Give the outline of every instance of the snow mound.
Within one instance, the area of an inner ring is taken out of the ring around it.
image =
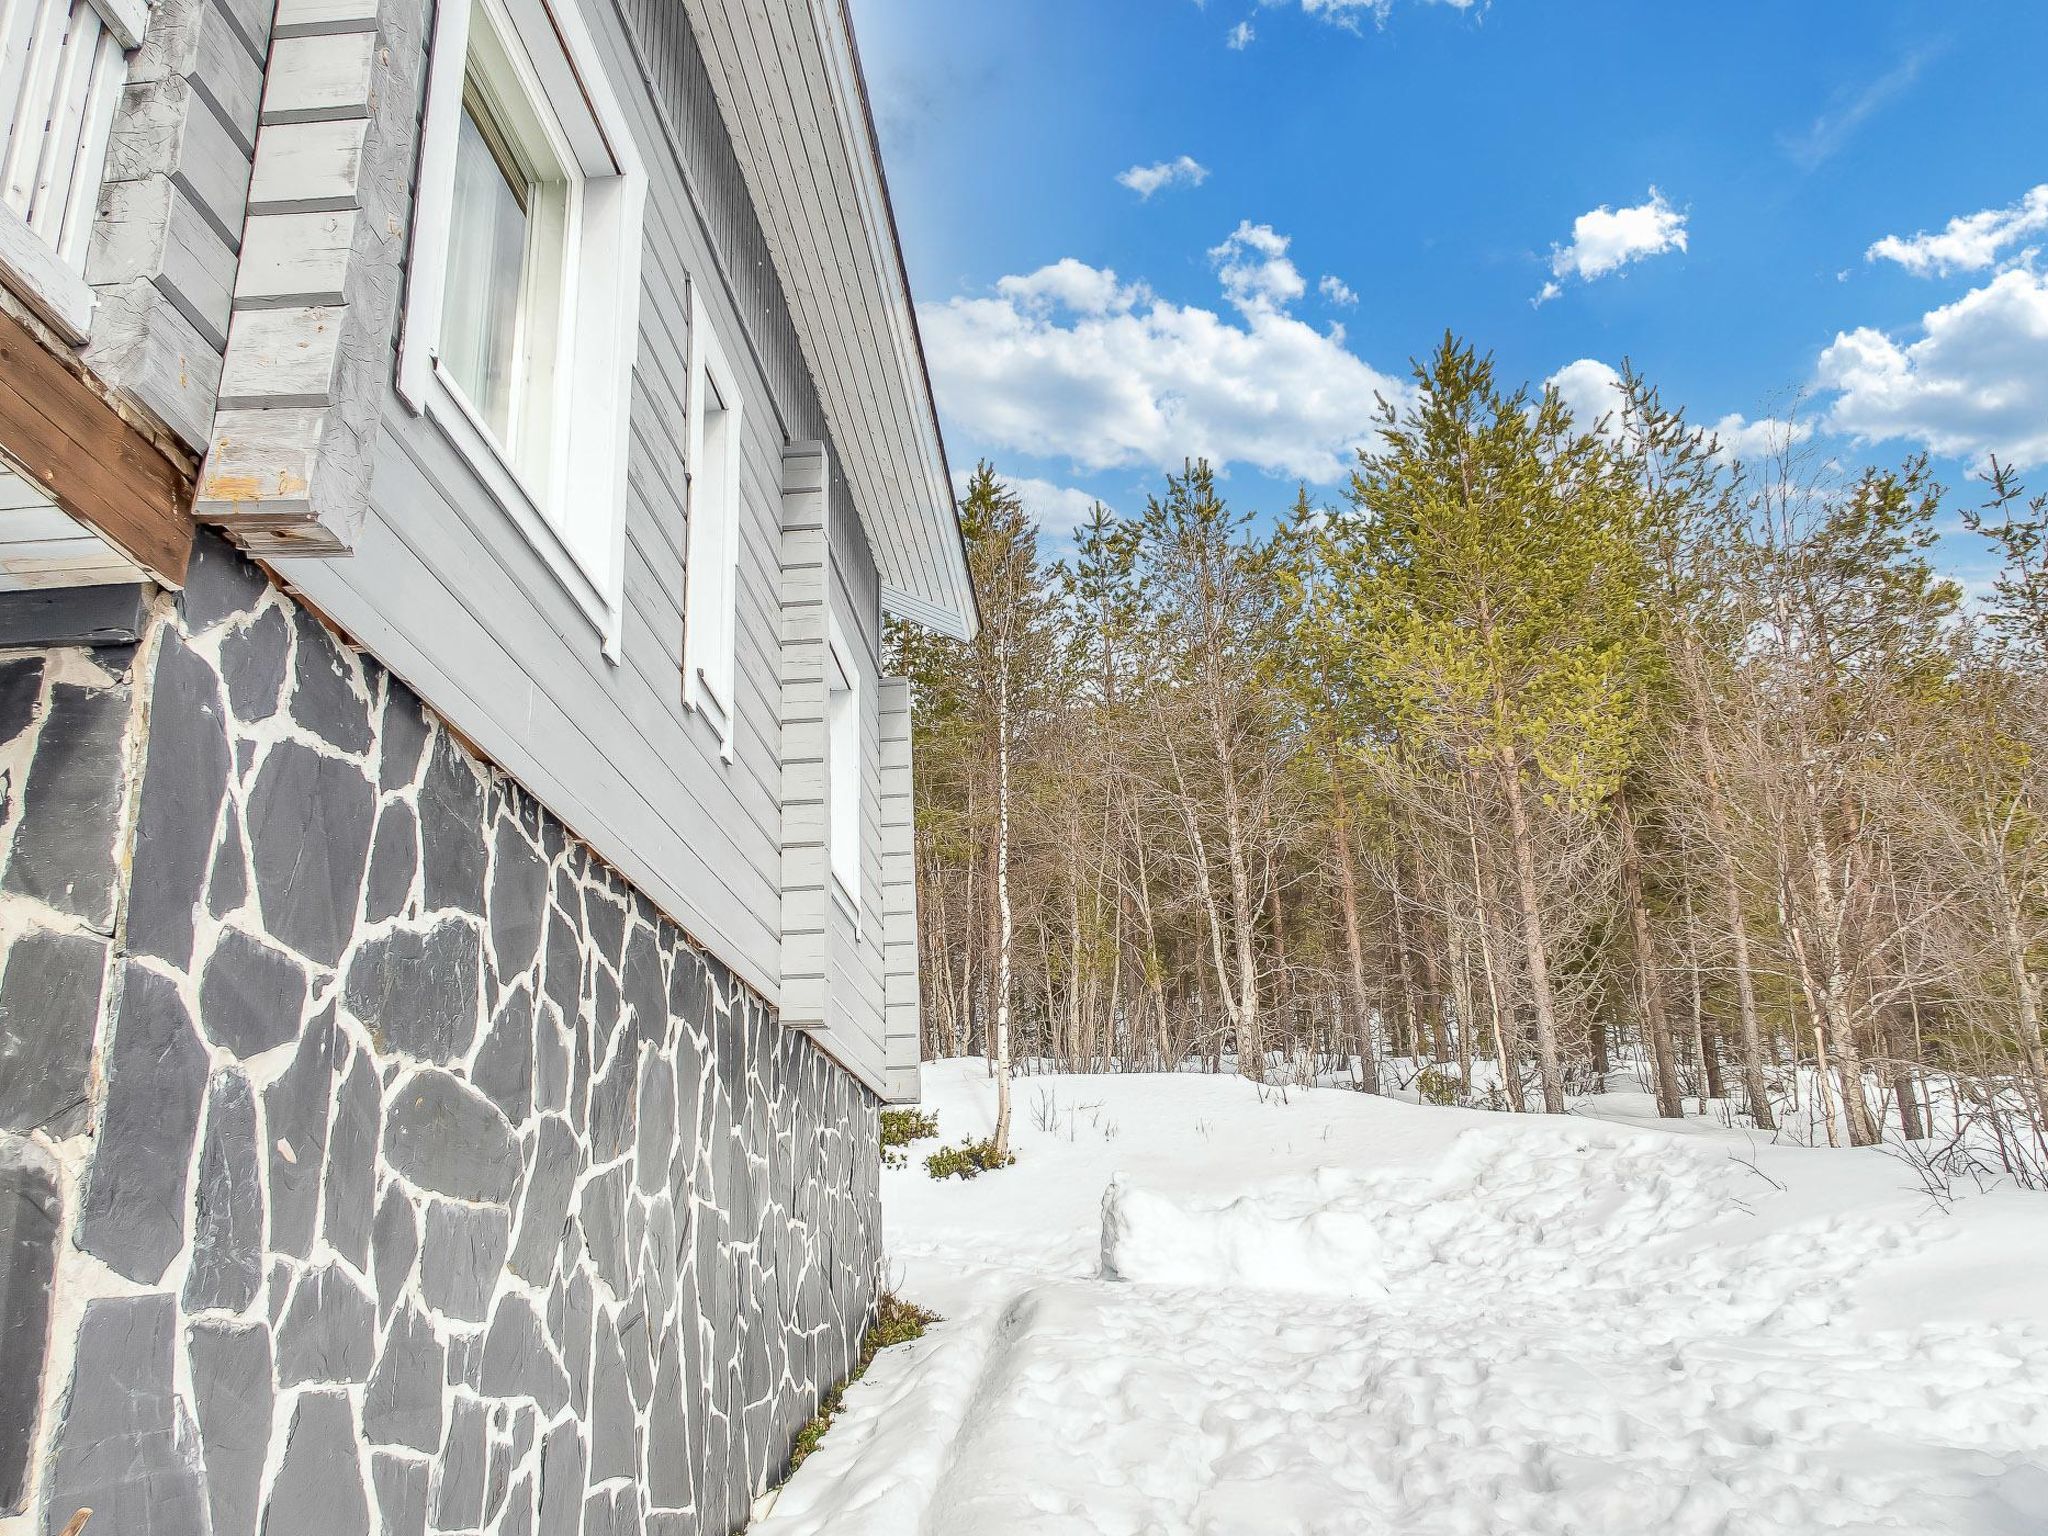
[[[1737,1190],[1745,1172],[1719,1150],[1588,1126],[1516,1127],[1512,1132],[1478,1128],[1464,1133],[1430,1173],[1362,1175],[1331,1169],[1272,1185],[1216,1206],[1185,1205],[1116,1175],[1102,1197],[1101,1274],[1104,1279],[1165,1285],[1383,1297],[1415,1285],[1455,1283],[1463,1272],[1533,1290],[1584,1273],[1589,1260],[1610,1266],[1662,1239],[1743,1209]]]
[[[1381,1270],[1384,1239],[1371,1211],[1349,1208],[1341,1194],[1324,1207],[1297,1210],[1274,1194],[1249,1195],[1212,1210],[1187,1209],[1156,1193],[1137,1188],[1118,1175],[1105,1190],[1102,1209],[1101,1272],[1103,1279],[1173,1285],[1357,1295],[1385,1294]]]
[[[1938,1211],[1891,1158],[1775,1148],[1735,1135],[1417,1108],[1332,1089],[1276,1104],[1247,1085],[1203,1075],[1131,1075],[1034,1083],[1027,1091],[1099,1108],[1116,1133],[1075,1136],[1021,1123],[1018,1166],[967,1185],[894,1169],[882,1178],[900,1284],[946,1317],[921,1343],[883,1353],[754,1536],[1725,1536],[1755,1530],[1777,1536],[2044,1536],[2048,1519],[2048,1204],[2033,1194],[1981,1196]],[[979,1062],[926,1067],[926,1092],[951,1126],[992,1124],[994,1090]]]

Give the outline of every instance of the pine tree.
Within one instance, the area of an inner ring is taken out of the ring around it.
[[[1364,454],[1350,486],[1349,536],[1357,541],[1358,616],[1373,662],[1394,694],[1398,725],[1492,780],[1506,812],[1515,897],[1546,1110],[1561,1114],[1565,1106],[1554,961],[1539,894],[1536,807],[1548,803],[1583,817],[1615,789],[1641,726],[1633,653],[1642,643],[1640,552],[1630,538],[1612,456],[1596,437],[1576,429],[1555,390],[1537,400],[1499,387],[1491,361],[1447,335],[1432,361],[1416,370],[1416,399],[1408,409],[1383,408],[1380,447]]]

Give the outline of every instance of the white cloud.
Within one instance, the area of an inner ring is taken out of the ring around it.
[[[1054,538],[1069,538],[1088,521],[1091,510],[1099,498],[1079,488],[1064,486],[1036,477],[1013,478],[1008,482],[1043,533]]]
[[[1304,285],[1285,255],[1287,241],[1264,226],[1243,225],[1211,253],[1236,316],[1167,301],[1077,262],[1003,281],[991,296],[957,298],[921,309],[921,325],[938,397],[951,423],[965,436],[996,449],[1070,461],[1091,471],[1128,465],[1178,469],[1184,457],[1204,456],[1220,466],[1241,464],[1329,485],[1349,470],[1356,448],[1372,436],[1377,397],[1406,398],[1406,386],[1351,353],[1340,326],[1321,332],[1285,311]]]
[[[1688,249],[1687,214],[1673,207],[1653,185],[1644,204],[1616,209],[1603,205],[1579,216],[1573,224],[1573,237],[1569,245],[1553,245],[1550,262],[1553,279],[1595,280],[1633,262],[1674,250]],[[1537,300],[1538,304],[1562,291],[1558,280],[1547,283]]]
[[[1017,497],[1043,536],[1053,540],[1068,540],[1087,520],[1094,503],[1100,499],[1090,492],[1037,477],[1005,474],[998,468],[998,477],[1002,484]],[[954,469],[953,480],[956,497],[965,500],[973,479],[972,470]]]
[[[1376,25],[1384,26],[1397,0],[1301,0],[1303,12],[1348,29],[1356,30],[1362,18],[1370,16]],[[1484,6],[1485,0],[1427,0],[1427,3],[1443,4],[1461,12]],[[1286,0],[1261,0],[1266,4],[1284,4]]]
[[[1023,308],[1042,311],[1055,306],[1090,314],[1126,310],[1147,296],[1143,284],[1120,285],[1113,270],[1091,267],[1069,256],[1025,276],[1006,276],[997,281],[997,291]]]
[[[1291,239],[1277,234],[1270,226],[1244,220],[1230,236],[1208,252],[1230,303],[1249,315],[1258,309],[1283,310],[1306,292],[1306,283],[1286,253]]]
[[[1198,186],[1208,178],[1209,170],[1190,156],[1183,154],[1173,159],[1149,165],[1134,165],[1116,176],[1118,182],[1148,200],[1158,191],[1176,185]]]
[[[1920,338],[1904,345],[1883,331],[1868,327],[1841,334],[1820,354],[1818,383],[1837,394],[1828,417],[1831,427],[1866,441],[1906,440],[1938,453],[1974,459],[1994,452],[2024,469],[2048,462],[2048,276],[2017,267],[1923,317]]]
[[[1595,358],[1581,358],[1554,372],[1544,383],[1559,392],[1578,430],[1617,433],[1627,397],[1619,371]],[[1751,460],[1809,440],[1816,431],[1812,422],[1768,417],[1752,420],[1739,413],[1728,413],[1707,429],[1724,460]]]
[[[1791,159],[1803,169],[1811,171],[1840,151],[1868,119],[1914,86],[1925,66],[1942,51],[1946,44],[1938,44],[1911,52],[1889,71],[1859,87],[1837,91],[1829,106],[1802,133],[1781,137],[1780,143]]]
[[[1245,20],[1237,23],[1226,35],[1226,46],[1233,50],[1242,51],[1249,47],[1257,34],[1249,21]]]
[[[1557,390],[1572,415],[1575,426],[1582,432],[1595,430],[1603,421],[1610,425],[1620,412],[1624,399],[1621,377],[1614,368],[1596,359],[1582,358],[1564,366],[1545,380],[1546,385]]]
[[[1765,459],[1785,449],[1807,441],[1813,436],[1814,428],[1810,422],[1767,417],[1751,420],[1738,413],[1729,413],[1709,428],[1723,458],[1738,461]]]
[[[1330,303],[1342,306],[1355,306],[1358,301],[1358,295],[1347,283],[1337,276],[1326,274],[1319,279],[1318,291]]]
[[[1938,234],[1922,231],[1910,237],[1886,236],[1872,244],[1866,252],[1866,261],[1891,260],[1916,276],[1947,275],[1953,271],[1977,271],[1994,265],[2005,248],[2032,234],[2048,229],[2048,183],[2033,187],[2020,201],[2004,208],[1985,210],[1952,218]]]

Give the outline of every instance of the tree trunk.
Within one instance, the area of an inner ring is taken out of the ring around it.
[[[1257,980],[1256,937],[1256,909],[1251,887],[1250,854],[1242,807],[1235,775],[1225,759],[1223,778],[1226,840],[1231,880],[1231,904],[1238,999],[1237,1014],[1239,1069],[1258,1082],[1265,1078],[1265,1046]],[[1219,726],[1217,746],[1220,754],[1226,751]]]
[[[1136,897],[1143,939],[1143,971],[1147,995],[1152,1005],[1161,1070],[1173,1070],[1177,1063],[1169,1059],[1171,1048],[1169,1013],[1164,987],[1163,968],[1150,896],[1149,871],[1141,829],[1137,830],[1132,843],[1137,865]]]
[[[1716,1031],[1707,1024],[1704,1003],[1704,989],[1697,928],[1694,922],[1691,892],[1688,887],[1685,900],[1693,1044],[1699,1060],[1703,1081],[1702,1113],[1706,1113],[1706,1100],[1724,1100],[1726,1096]]]
[[[1012,964],[1012,915],[1009,884],[1010,757],[1007,679],[998,684],[996,907],[998,911],[998,937],[993,1066],[997,1085],[998,1109],[993,1139],[995,1160],[999,1162],[1008,1156],[1011,1116],[1010,1052],[1010,1000]]]
[[[1721,884],[1737,993],[1742,1073],[1752,1121],[1758,1129],[1772,1130],[1777,1127],[1767,1087],[1752,963],[1740,877],[1720,785],[1712,737],[1703,719],[1695,726],[1709,819]]]
[[[1561,1114],[1566,1111],[1554,1000],[1544,928],[1539,903],[1533,834],[1523,797],[1519,764],[1506,752],[1498,758],[1515,860],[1517,895],[1524,941],[1539,1060],[1539,1071],[1546,1113]]]
[[[1827,1054],[1823,1026],[1816,1024],[1814,1028],[1817,1067],[1816,1082],[1816,1093],[1821,1102],[1828,1143],[1831,1148],[1839,1146],[1839,1142],[1833,1092],[1830,1082],[1830,1069]]]
[[[1363,1090],[1372,1093],[1380,1092],[1378,1063],[1367,1000],[1365,963],[1358,909],[1358,898],[1350,843],[1348,801],[1340,779],[1334,786],[1336,817],[1335,840],[1349,977],[1351,1008],[1354,1016]]]
[[[1495,1054],[1503,1088],[1513,1112],[1524,1113],[1525,1105],[1520,1076],[1519,1047],[1510,1049],[1490,934],[1489,883],[1486,879],[1478,834],[1476,805],[1477,787],[1470,769],[1465,772],[1466,804],[1466,825],[1476,927],[1483,974],[1488,996],[1489,1017]]]
[[[1894,1014],[1887,1019],[1886,1038],[1892,1088],[1899,1107],[1902,1134],[1907,1141],[1920,1141],[1929,1134],[1921,1118],[1915,1075],[1909,1053],[1909,1043],[1900,1038],[1903,1025]]]
[[[1849,994],[1849,980],[1842,955],[1844,918],[1833,883],[1832,863],[1819,822],[1819,798],[1814,792],[1808,771],[1809,811],[1804,844],[1822,943],[1823,968],[1817,972],[1822,1010],[1840,1084],[1845,1131],[1851,1147],[1873,1146],[1878,1139],[1862,1089],[1862,1061]]]
[[[1613,801],[1621,843],[1622,889],[1635,951],[1644,1022],[1652,1053],[1655,1096],[1660,1117],[1683,1118],[1683,1097],[1677,1071],[1675,1043],[1670,1028],[1656,952],[1653,946],[1642,875],[1641,858],[1630,805],[1625,787],[1616,791]]]
[[[1444,1005],[1445,987],[1439,968],[1430,930],[1430,918],[1435,909],[1423,863],[1419,860],[1410,860],[1417,905],[1411,915],[1409,931],[1421,974],[1422,988],[1422,1015],[1427,1020],[1430,1051],[1433,1062],[1442,1063],[1450,1058],[1451,1048],[1446,1026]],[[1416,1042],[1417,1055],[1421,1054],[1422,1040]]]

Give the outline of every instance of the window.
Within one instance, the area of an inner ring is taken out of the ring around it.
[[[687,470],[688,482],[684,650],[685,702],[704,715],[718,735],[722,754],[730,760],[734,717],[734,647],[740,531],[739,456],[742,402],[731,370],[709,322],[702,299],[693,288],[690,318],[691,365],[688,388]]]
[[[37,4],[0,4],[0,279],[71,342],[87,339],[94,299],[83,277],[98,202],[107,143],[127,70],[126,51],[138,45],[148,10],[132,0],[66,0]]]
[[[494,32],[473,33],[458,133],[445,284],[436,352],[451,381],[529,482],[544,482],[549,462],[554,362],[561,321],[560,295],[566,260],[566,213],[574,181],[532,110],[522,100]]]
[[[857,926],[860,907],[860,700],[859,673],[836,619],[830,621],[827,660],[827,797],[829,857],[834,897]]]
[[[640,216],[646,178],[571,0],[451,0],[440,7],[434,40],[399,376],[400,395],[436,420],[475,469],[485,488],[544,555],[616,654],[623,585],[626,426],[638,326]]]

